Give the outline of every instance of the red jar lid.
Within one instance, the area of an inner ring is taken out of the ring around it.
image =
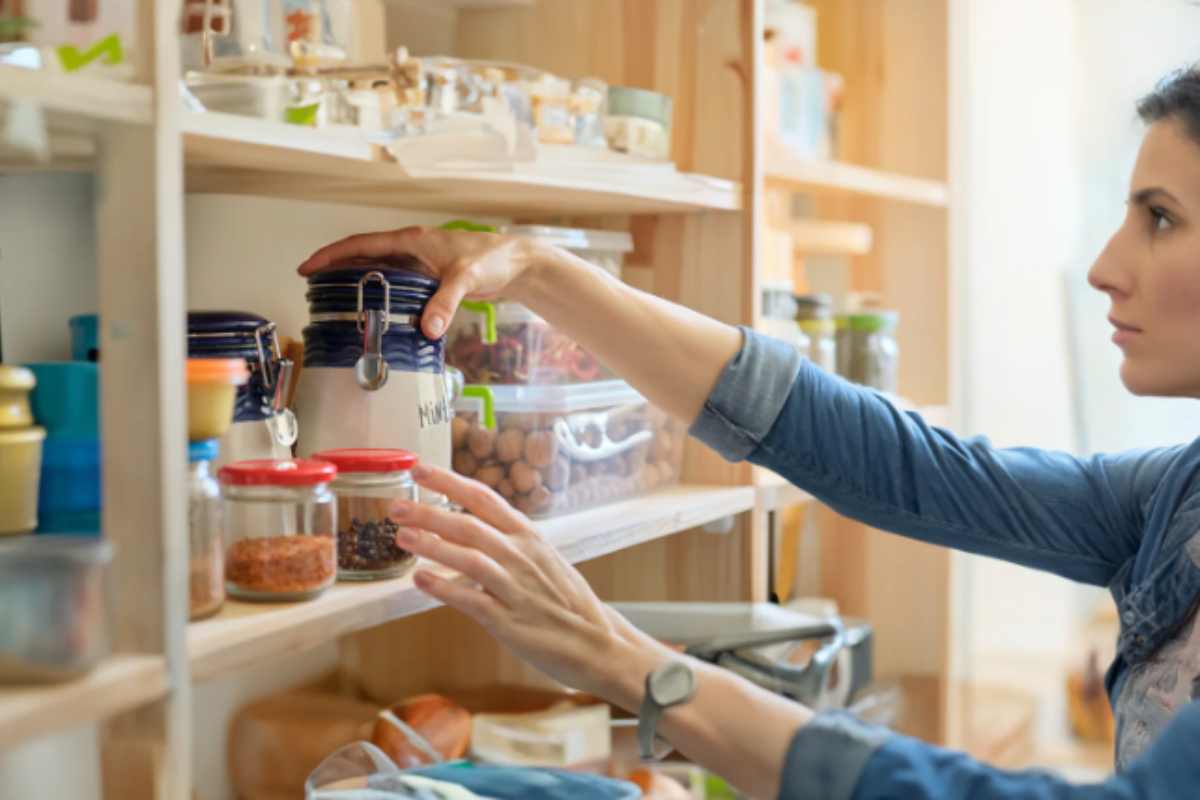
[[[376,473],[410,471],[418,462],[418,457],[412,452],[399,449],[367,448],[349,448],[328,450],[314,454],[313,458],[329,462],[335,465],[340,473]]]
[[[314,459],[276,460],[263,459],[236,462],[219,469],[218,477],[222,483],[238,486],[303,486],[327,483],[335,478],[338,470],[334,464]]]

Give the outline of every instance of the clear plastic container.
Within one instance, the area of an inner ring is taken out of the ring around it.
[[[70,680],[86,673],[109,654],[109,618],[106,594],[106,573],[112,557],[111,545],[95,538],[62,537],[22,537],[0,542],[0,682],[35,683]]]
[[[391,519],[392,505],[398,501],[419,501],[419,491],[411,476],[411,470],[417,463],[416,455],[405,450],[363,448],[328,450],[314,454],[315,459],[335,464],[339,472],[331,485],[337,500],[338,538],[338,579],[354,581],[392,578],[404,573],[416,562],[413,554],[398,546],[394,538],[400,526]]]
[[[622,380],[562,387],[470,387],[456,405],[457,415],[453,423],[454,470],[490,486],[531,517],[548,517],[620,500],[678,481],[686,435],[685,426],[652,405]]]
[[[226,592],[232,597],[254,601],[287,601],[314,598],[334,583],[337,574],[336,505],[330,485],[338,470],[330,463],[308,459],[240,461],[223,467],[219,473],[223,503],[226,542],[225,567]]]
[[[218,442],[214,439],[188,443],[189,469],[189,620],[205,618],[219,612],[225,599],[223,517],[219,483],[211,473],[210,466],[219,453]]]
[[[518,225],[505,228],[504,233],[533,238],[564,249],[604,269],[615,277],[620,279],[625,254],[634,251],[632,236],[628,232],[536,225]]]
[[[447,363],[462,371],[467,384],[490,385],[554,385],[614,379],[613,373],[574,341],[521,304],[509,302],[485,303],[467,302],[456,316],[447,339]]]

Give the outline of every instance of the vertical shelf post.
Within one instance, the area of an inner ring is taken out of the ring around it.
[[[183,800],[190,797],[190,685],[185,634],[187,614],[187,553],[184,366],[185,352],[182,141],[179,129],[178,0],[140,0],[138,41],[138,80],[154,88],[153,122],[149,125],[112,125],[101,137],[97,209],[97,249],[102,361],[101,395],[104,508],[103,527],[115,550],[113,569],[114,647],[118,652],[163,654],[167,664],[170,691],[162,701],[110,721],[103,740],[104,795],[122,800]]]

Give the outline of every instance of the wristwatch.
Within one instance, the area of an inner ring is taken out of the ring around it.
[[[691,700],[695,693],[696,687],[695,675],[689,665],[682,661],[670,661],[649,674],[646,679],[646,690],[638,721],[638,740],[642,761],[659,761],[671,751],[669,747],[656,749],[656,729],[659,720],[666,709],[683,704]]]

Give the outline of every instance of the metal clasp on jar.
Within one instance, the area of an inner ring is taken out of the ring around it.
[[[292,447],[298,438],[298,423],[292,411],[286,407],[287,391],[295,368],[292,360],[284,357],[279,343],[275,324],[271,322],[259,327],[255,331],[255,341],[263,383],[270,397],[269,413],[267,423],[273,439],[282,447]],[[264,340],[270,335],[270,347],[269,354],[274,358],[268,358],[268,348]]]
[[[361,388],[371,391],[378,390],[386,384],[388,377],[388,365],[383,353],[383,337],[390,325],[390,285],[383,273],[375,270],[366,274],[358,281],[357,288],[356,322],[358,331],[363,334],[363,351],[355,366],[356,381]],[[371,281],[377,281],[382,285],[384,301],[382,310],[364,308],[364,287]]]

